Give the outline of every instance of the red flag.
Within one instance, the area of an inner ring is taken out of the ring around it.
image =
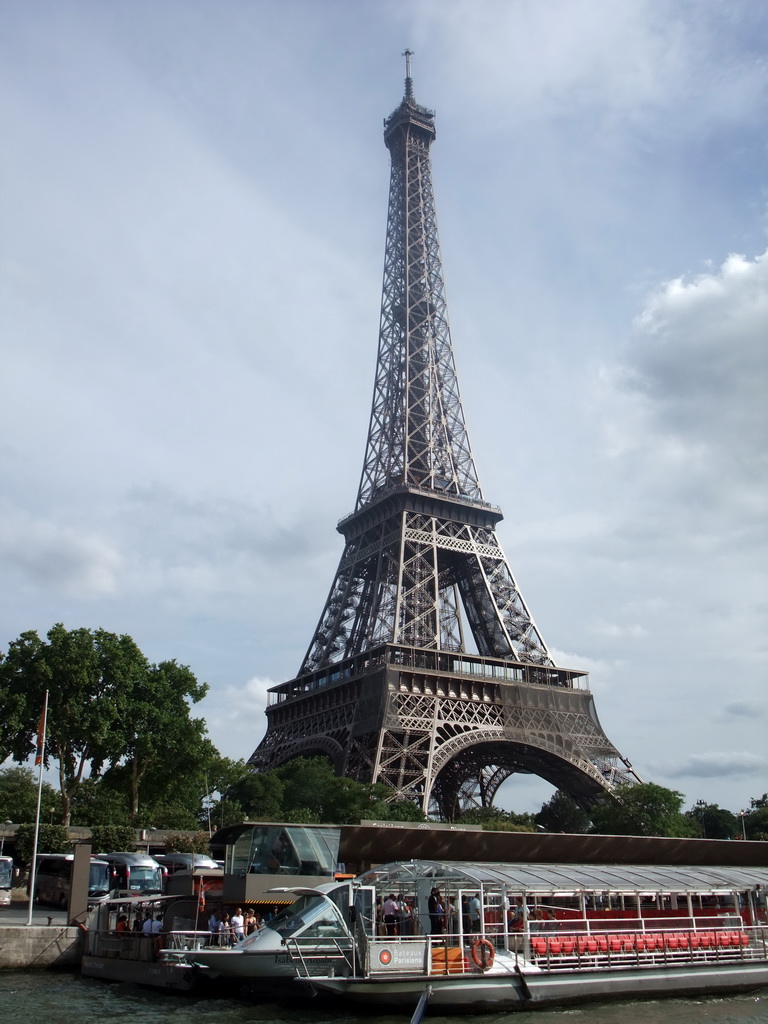
[[[201,881],[199,892],[199,907],[200,911],[204,911],[206,906],[205,893],[206,885]]]
[[[37,735],[35,766],[40,766],[43,760],[45,741],[46,713],[45,707],[41,714],[38,726]]]

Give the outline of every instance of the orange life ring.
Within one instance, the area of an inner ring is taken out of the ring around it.
[[[487,939],[481,938],[474,941],[471,947],[472,958],[476,966],[484,971],[490,969],[494,962],[495,956],[495,949],[492,943]]]

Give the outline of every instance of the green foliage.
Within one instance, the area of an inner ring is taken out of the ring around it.
[[[33,752],[38,724],[44,705],[45,691],[49,691],[45,764],[54,759],[58,764],[63,824],[69,824],[72,798],[85,775],[97,776],[105,762],[119,750],[123,735],[121,726],[126,710],[123,695],[130,691],[135,677],[146,671],[146,662],[132,638],[100,630],[78,629],[69,631],[59,623],[49,630],[46,643],[33,631],[26,632],[10,644],[7,656],[0,666],[0,745],[9,751],[16,762],[22,762]]]
[[[38,853],[66,853],[71,851],[73,844],[68,835],[68,829],[64,826],[56,824],[41,824],[39,829],[38,846]],[[35,824],[21,824],[16,831],[15,838],[16,859],[27,864],[31,862],[34,851],[34,840]]]
[[[224,807],[243,812],[232,820],[282,821],[305,824],[328,823],[345,824],[356,823],[363,819],[414,821],[425,820],[419,808],[410,801],[388,802],[389,789],[382,785],[369,785],[336,775],[330,762],[325,757],[295,758],[270,772],[258,773],[248,770],[241,764],[236,766],[242,773],[225,791],[221,803],[212,812],[213,821],[218,824],[219,809]]]
[[[189,704],[199,702],[206,694],[208,686],[198,683],[190,669],[173,661],[166,661],[156,665],[147,666],[145,671],[134,676],[122,699],[124,710],[121,725],[122,733],[120,747],[109,759],[112,767],[120,763],[125,766],[130,815],[135,821],[139,815],[140,790],[144,782],[150,790],[160,784],[167,789],[170,778],[178,778],[182,765],[186,779],[195,778],[198,803],[204,792],[203,773],[216,748],[206,739],[205,721],[190,718]],[[155,797],[154,803],[163,802]]]
[[[743,820],[745,833],[748,840],[768,840],[768,794],[764,794],[759,798],[751,798],[750,803],[750,810],[745,813]],[[741,829],[739,824],[739,835],[741,835]]]
[[[45,762],[58,762],[62,822],[69,825],[74,813],[82,824],[111,824],[122,812],[113,792],[122,792],[128,815],[135,825],[163,810],[166,823],[178,828],[195,827],[199,805],[205,791],[204,775],[209,765],[221,758],[207,737],[204,720],[190,717],[190,705],[199,702],[207,691],[187,667],[168,660],[152,666],[130,637],[85,628],[68,631],[59,623],[48,632],[46,642],[30,630],[11,643],[6,658],[0,658],[0,754],[23,763],[33,750],[46,689],[49,693],[48,722]],[[106,765],[111,773],[110,784],[103,789],[96,784]],[[89,776],[90,784],[80,792]]]
[[[428,819],[419,806],[412,801],[406,800],[401,800],[389,802],[382,800],[374,804],[370,811],[371,819],[387,821],[412,822],[424,822]]]
[[[644,784],[617,786],[612,796],[606,795],[591,810],[594,831],[601,834],[620,835],[681,837],[685,838],[697,835],[697,825],[684,815],[681,810],[684,798],[682,794],[651,783]]]
[[[107,853],[119,851],[132,851],[136,848],[137,836],[136,830],[130,826],[121,825],[96,825],[92,827],[92,849],[94,853]]]
[[[15,823],[34,822],[36,817],[38,793],[38,782],[33,771],[25,767],[17,766],[0,769],[0,820],[7,820]],[[41,817],[49,816],[51,809],[57,817],[60,813],[60,798],[58,792],[47,783],[43,781],[41,796]]]
[[[714,804],[709,804],[701,801],[685,812],[685,816],[692,824],[696,830],[694,834],[706,839],[730,839],[737,835],[740,829],[738,818],[733,813]]]
[[[302,758],[292,760],[274,770],[283,785],[283,812],[287,821],[335,823],[340,824],[356,823],[365,818],[370,818],[372,810],[388,792],[384,787],[360,783],[354,780],[336,775],[330,762],[322,757]]]
[[[90,827],[111,826],[122,825],[129,820],[128,803],[125,793],[111,787],[103,777],[99,779],[86,779],[79,786],[72,799],[71,818],[71,825]],[[119,850],[125,847],[115,847]]]
[[[481,825],[484,831],[532,832],[536,831],[533,815],[529,813],[519,814],[491,806],[492,807],[478,808],[466,811],[462,814],[459,820],[461,824],[470,824]]]
[[[284,784],[274,771],[259,773],[249,771],[227,789],[225,800],[236,801],[244,811],[247,820],[260,821],[282,821],[285,788]]]
[[[549,800],[534,817],[534,822],[547,832],[554,833],[579,834],[588,832],[591,823],[589,814],[580,807],[572,797],[562,790],[557,790]]]
[[[203,853],[208,854],[210,851],[210,841],[208,833],[200,831],[192,835],[179,833],[170,833],[166,836],[165,847],[167,853]]]

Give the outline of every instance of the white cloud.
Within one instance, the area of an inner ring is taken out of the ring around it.
[[[125,561],[121,554],[106,538],[89,528],[79,529],[54,521],[28,516],[4,501],[0,506],[0,568],[4,566],[4,574],[7,586],[12,573],[20,575],[23,581],[43,589],[50,588],[64,595],[76,598],[114,594]]]
[[[765,778],[765,774],[768,769],[768,758],[746,751],[738,752],[715,752],[700,754],[693,754],[675,761],[655,763],[656,770],[661,772],[670,779],[687,777],[696,778],[719,778],[723,777],[742,778],[757,777],[756,781],[759,785],[759,777]]]
[[[256,748],[264,733],[266,722],[264,710],[267,705],[268,689],[276,684],[274,680],[255,677],[246,681],[242,686],[228,685],[207,696],[197,707],[205,718],[212,741],[227,757],[247,759]]]
[[[724,717],[746,718],[759,720],[768,718],[768,702],[759,700],[737,700],[725,706],[722,713]]]

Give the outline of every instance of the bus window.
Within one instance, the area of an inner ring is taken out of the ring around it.
[[[0,905],[9,905],[11,901],[11,893],[13,870],[13,861],[11,857],[7,856],[0,856]]]

